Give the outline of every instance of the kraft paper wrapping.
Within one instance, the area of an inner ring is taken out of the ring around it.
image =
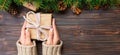
[[[52,19],[52,14],[43,14],[39,13],[40,15],[40,26],[50,26],[51,28],[51,24],[52,22],[51,23]],[[28,29],[30,33],[31,39],[37,39],[36,34],[37,36],[36,30],[31,28]],[[36,19],[34,18],[38,18],[34,15],[32,14],[29,14],[29,18],[34,22],[36,22]],[[40,38],[43,39],[45,38],[45,35],[44,34],[40,32],[41,33]],[[44,30],[46,33],[47,35],[49,30],[48,29],[44,29]],[[26,26],[29,25],[27,26],[31,25],[31,24],[27,22]]]
[[[34,11],[38,10],[37,9],[33,3],[32,4],[28,2],[24,2],[23,5],[25,7]]]

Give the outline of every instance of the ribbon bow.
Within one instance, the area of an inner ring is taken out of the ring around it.
[[[48,26],[40,26],[40,13],[36,13],[36,14],[33,12],[31,11],[27,13],[25,18],[25,16],[22,17],[29,23],[33,25],[26,26],[26,28],[32,28],[36,29],[37,37],[36,35],[37,39],[38,40],[44,41],[48,38],[48,34],[43,30],[46,29],[50,29],[52,27]],[[30,19],[28,15],[30,14],[33,14],[36,18],[35,17],[36,21],[37,22],[34,22]],[[42,33],[43,33],[45,37],[44,39],[40,38],[41,34]]]

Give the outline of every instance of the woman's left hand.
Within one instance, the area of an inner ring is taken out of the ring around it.
[[[22,45],[27,45],[25,46],[32,45],[33,44],[30,37],[30,32],[25,28],[26,26],[26,22],[24,22],[23,26],[22,26],[20,38],[19,40]]]

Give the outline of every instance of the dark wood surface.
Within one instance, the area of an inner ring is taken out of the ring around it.
[[[81,13],[83,14],[78,15],[74,15],[73,13],[68,11],[67,13],[63,14],[53,14],[54,18],[56,18],[57,24],[61,38],[64,42],[62,50],[62,55],[120,55],[120,10],[107,10],[103,11],[101,10],[95,11],[97,10],[90,11],[86,11],[86,10]],[[22,17],[22,14],[23,16],[25,12],[23,12],[17,17],[11,16],[9,13],[1,11],[0,14],[0,55],[17,55],[17,51],[16,44],[15,44],[18,39],[20,35],[20,31],[22,24],[24,20]],[[41,55],[41,42],[37,41],[37,43],[38,51],[39,55]]]

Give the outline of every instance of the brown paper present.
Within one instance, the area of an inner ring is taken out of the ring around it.
[[[52,14],[41,14],[41,13],[36,13],[36,14],[31,11],[27,13],[26,17],[24,16],[25,20],[27,21],[27,25],[26,25],[26,28],[28,28],[28,30],[30,31],[30,34],[31,34],[31,39],[37,39],[37,40],[41,40],[42,41],[46,40],[48,36],[48,32],[51,27]],[[38,21],[40,21],[38,22]],[[40,19],[40,20],[39,20]],[[34,25],[35,24],[35,25]]]
[[[37,6],[36,8],[35,4],[27,2],[25,2],[24,1],[23,6],[31,10],[36,11],[37,10]]]

